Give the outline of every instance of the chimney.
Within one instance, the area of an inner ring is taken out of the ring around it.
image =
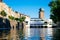
[[[1,0],[0,0],[1,3],[3,1]]]
[[[41,8],[39,10],[39,17],[40,19],[44,19],[44,10],[45,9]]]

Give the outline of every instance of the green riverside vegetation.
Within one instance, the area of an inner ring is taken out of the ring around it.
[[[13,16],[9,16],[8,15],[9,19],[14,20],[14,17]]]
[[[50,9],[51,7],[51,12],[50,17],[54,22],[55,23],[60,22],[60,0],[52,0],[49,4]]]
[[[5,11],[4,10],[0,12],[0,15],[5,16],[7,15]]]
[[[12,16],[8,16],[9,18],[9,19],[18,21],[18,22],[22,23],[25,19],[25,17],[24,16],[19,18],[16,18]]]

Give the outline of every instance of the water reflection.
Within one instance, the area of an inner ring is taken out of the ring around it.
[[[60,29],[54,28],[31,28],[30,31],[30,37],[29,37],[26,39],[20,39],[23,40],[60,40],[60,35],[59,37],[60,33]],[[8,33],[9,35],[9,30],[7,29],[5,29],[5,31],[0,29],[0,39],[2,37],[3,38],[7,37]],[[19,36],[19,35],[18,34],[18,36]],[[21,38],[21,37],[20,36],[20,38]]]
[[[55,37],[51,40],[60,40],[60,28],[55,28],[57,29],[54,29],[53,37]]]
[[[7,38],[10,33],[10,28],[11,28],[9,20],[7,19],[0,18],[0,40],[7,40]]]
[[[30,37],[29,37],[25,40],[60,40],[60,35],[59,37],[60,33],[60,29],[54,28],[31,28],[30,31]]]
[[[47,32],[45,38],[45,40],[52,40],[53,36],[53,34],[54,30],[53,32],[54,28],[47,28],[46,30]]]

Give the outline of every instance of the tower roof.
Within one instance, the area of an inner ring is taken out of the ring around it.
[[[44,11],[44,9],[42,8],[38,9],[41,11]]]

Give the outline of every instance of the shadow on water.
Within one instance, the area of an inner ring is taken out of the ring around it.
[[[48,32],[47,32],[48,34],[46,34],[46,37],[47,37],[46,40],[60,40],[60,28],[47,28],[48,29]],[[51,30],[53,30],[51,31]],[[51,33],[51,32],[53,32]],[[51,35],[52,34],[52,35]]]
[[[51,40],[60,40],[60,28],[55,28],[54,32],[53,33],[53,39]]]
[[[10,34],[10,30],[11,26],[10,25],[10,21],[8,19],[4,19],[0,17],[0,40],[1,40],[8,40],[6,39],[9,34]],[[4,38],[5,39],[3,39],[3,38]]]
[[[17,31],[17,35],[18,35],[17,39],[19,40],[23,40],[24,39],[24,35],[23,30],[24,26],[23,28],[24,24],[19,22],[18,22],[16,27]]]

